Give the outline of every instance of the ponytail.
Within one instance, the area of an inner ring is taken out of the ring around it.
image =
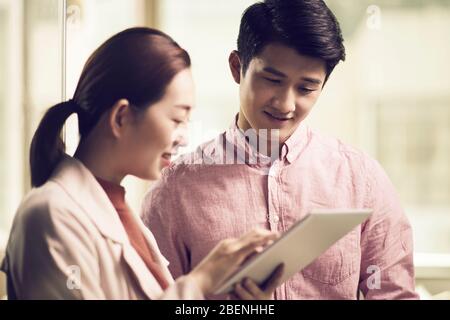
[[[30,153],[31,183],[32,187],[38,187],[44,184],[50,177],[52,173],[62,158],[65,152],[65,145],[61,137],[61,130],[67,118],[76,111],[75,103],[71,100],[56,105],[47,110],[36,131],[31,142]]]
[[[30,151],[31,183],[33,187],[39,187],[48,180],[65,153],[65,146],[61,137],[61,130],[66,120],[72,113],[76,112],[78,116],[78,127],[81,141],[87,137],[89,133],[97,124],[103,113],[111,108],[119,99],[126,99],[140,110],[144,110],[163,97],[167,86],[176,74],[191,66],[189,54],[183,49],[171,38],[163,32],[149,28],[132,28],[123,31],[110,38],[99,47],[89,58],[84,67],[78,83],[72,100],[55,105],[46,112],[32,140]]]

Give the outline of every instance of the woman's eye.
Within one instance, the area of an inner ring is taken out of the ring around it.
[[[173,119],[173,122],[178,125],[182,124],[184,122],[176,119]]]

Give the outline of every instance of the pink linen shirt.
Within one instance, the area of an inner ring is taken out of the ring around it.
[[[244,136],[234,123],[228,130],[213,140],[199,146],[195,152],[182,156],[163,172],[163,178],[153,186],[144,199],[142,210],[142,218],[156,238],[162,253],[170,262],[169,268],[175,278],[192,270],[221,239],[239,236],[257,226],[281,232],[288,230],[293,224],[314,209],[345,208],[373,208],[371,217],[335,244],[308,266],[277,288],[274,295],[274,299],[358,299],[360,291],[366,299],[418,299],[414,289],[413,245],[411,225],[403,211],[393,186],[378,162],[336,139],[324,137],[302,124],[282,146],[280,159],[267,163],[248,161],[252,155],[265,160]],[[235,162],[226,160],[226,148],[234,148]],[[244,153],[246,161],[237,161]]]

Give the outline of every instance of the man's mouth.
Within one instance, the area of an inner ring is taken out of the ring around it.
[[[274,120],[285,122],[290,120],[294,118],[291,117],[282,116],[278,115],[274,115],[266,111],[263,112],[269,117]]]

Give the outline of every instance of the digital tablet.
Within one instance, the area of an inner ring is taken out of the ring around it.
[[[339,210],[334,209],[328,210],[313,211],[304,218],[297,222],[287,231],[271,245],[246,262],[229,278],[216,290],[215,294],[222,294],[231,292],[235,283],[241,282],[245,278],[250,278],[260,285],[264,283],[278,265],[284,262],[284,272],[280,283],[283,283],[293,275],[300,271],[311,263],[335,243],[368,218],[373,210],[363,209],[359,210],[351,209],[347,210],[343,209]]]

